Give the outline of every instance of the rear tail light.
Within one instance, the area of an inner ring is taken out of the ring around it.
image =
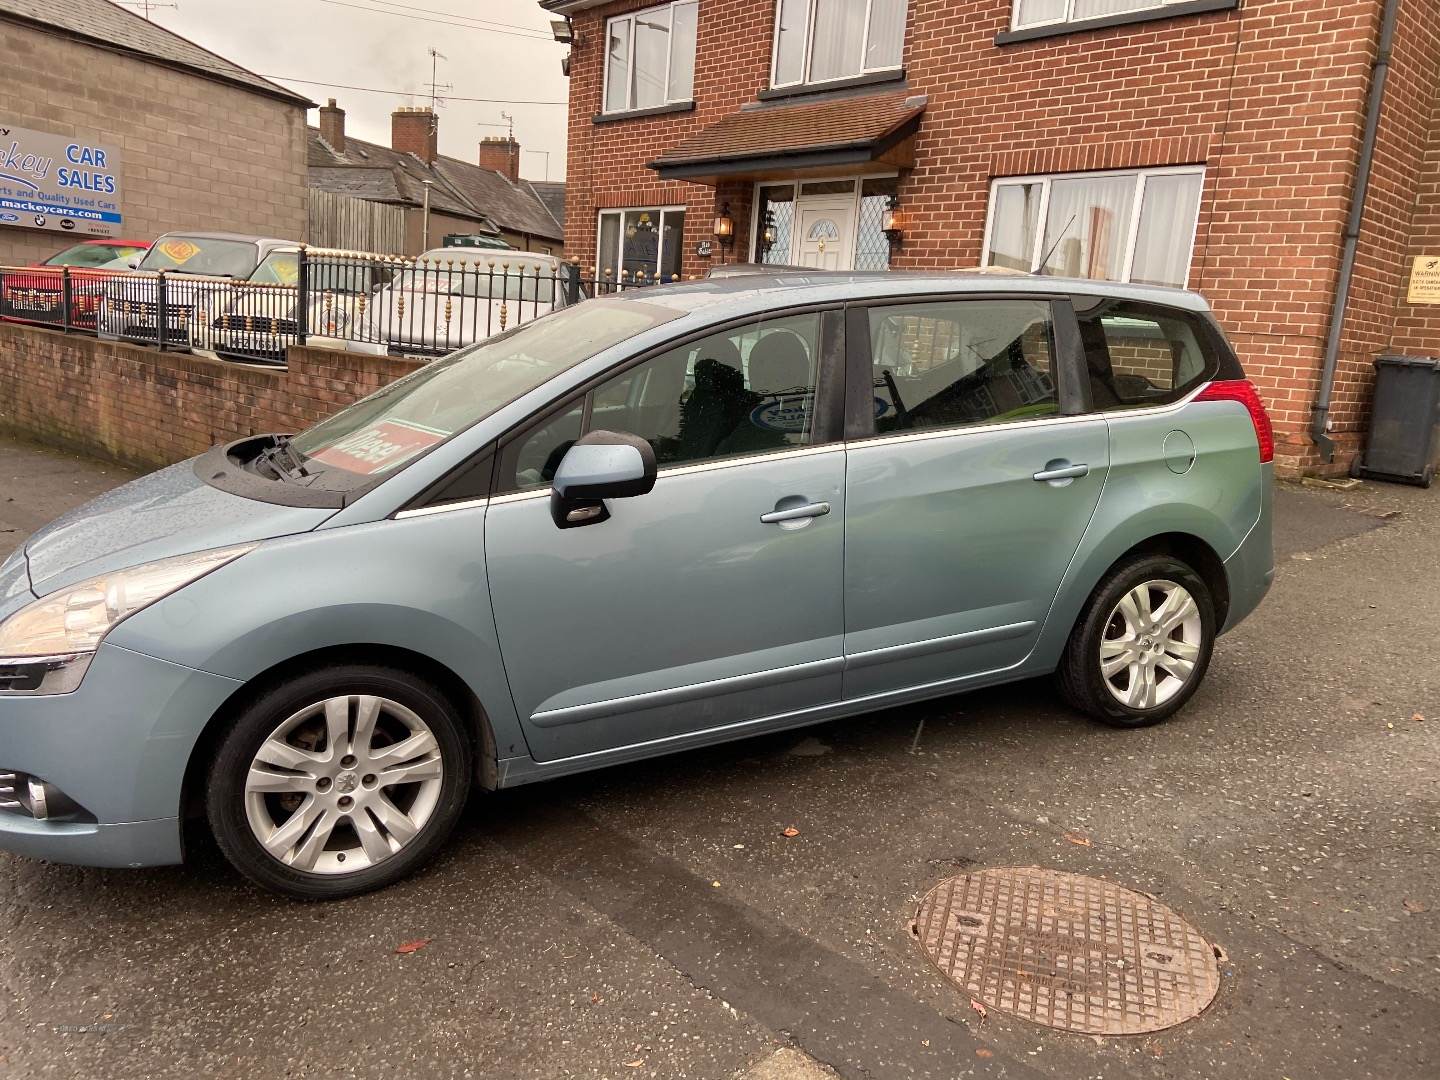
[[[1253,384],[1248,380],[1211,381],[1196,397],[1194,401],[1235,401],[1244,405],[1249,413],[1257,439],[1261,463],[1273,462],[1275,445],[1272,423],[1261,399]]]

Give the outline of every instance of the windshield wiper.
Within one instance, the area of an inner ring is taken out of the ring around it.
[[[262,465],[269,467],[277,479],[292,481],[311,475],[305,467],[303,458],[293,447],[291,437],[284,435],[273,435],[272,446],[261,452],[255,460],[257,468]],[[285,465],[282,459],[288,459],[289,465]]]

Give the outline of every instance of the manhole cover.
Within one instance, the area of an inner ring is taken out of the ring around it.
[[[993,868],[951,878],[938,885],[920,903],[912,930],[929,956],[962,991],[985,1005],[1052,1028],[1097,1035],[1139,1034],[1168,1028],[1200,1014],[1214,998],[1220,985],[1216,952],[1203,936],[1167,907],[1140,893],[1084,876],[1032,868]]]

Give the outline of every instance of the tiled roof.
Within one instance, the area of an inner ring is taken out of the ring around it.
[[[98,47],[148,58],[308,107],[312,105],[304,96],[272,82],[108,0],[0,0],[0,19],[10,18],[40,25],[87,41]]]
[[[873,148],[902,131],[924,112],[925,100],[894,94],[844,98],[800,104],[743,109],[728,115],[664,153],[652,163],[652,167],[675,166]]]
[[[561,242],[564,232],[527,181],[514,184],[497,172],[442,155],[429,167],[416,156],[347,136],[344,149],[332,147],[321,137],[317,128],[309,129],[309,171],[311,187],[361,198],[418,206],[424,204],[424,181],[431,180],[431,207],[438,212],[474,219],[491,229],[498,228]]]
[[[565,219],[565,207],[566,189],[563,181],[527,181],[529,185],[557,223],[563,228]]]

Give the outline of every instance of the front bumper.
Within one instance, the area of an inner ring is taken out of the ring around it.
[[[0,769],[42,778],[85,809],[88,820],[36,820],[20,811],[0,809],[0,850],[61,862],[101,866],[136,866],[174,863],[182,860],[180,821],[182,789],[186,768],[202,730],[240,683],[107,644],[102,644],[77,691],[53,695],[0,694]]]

